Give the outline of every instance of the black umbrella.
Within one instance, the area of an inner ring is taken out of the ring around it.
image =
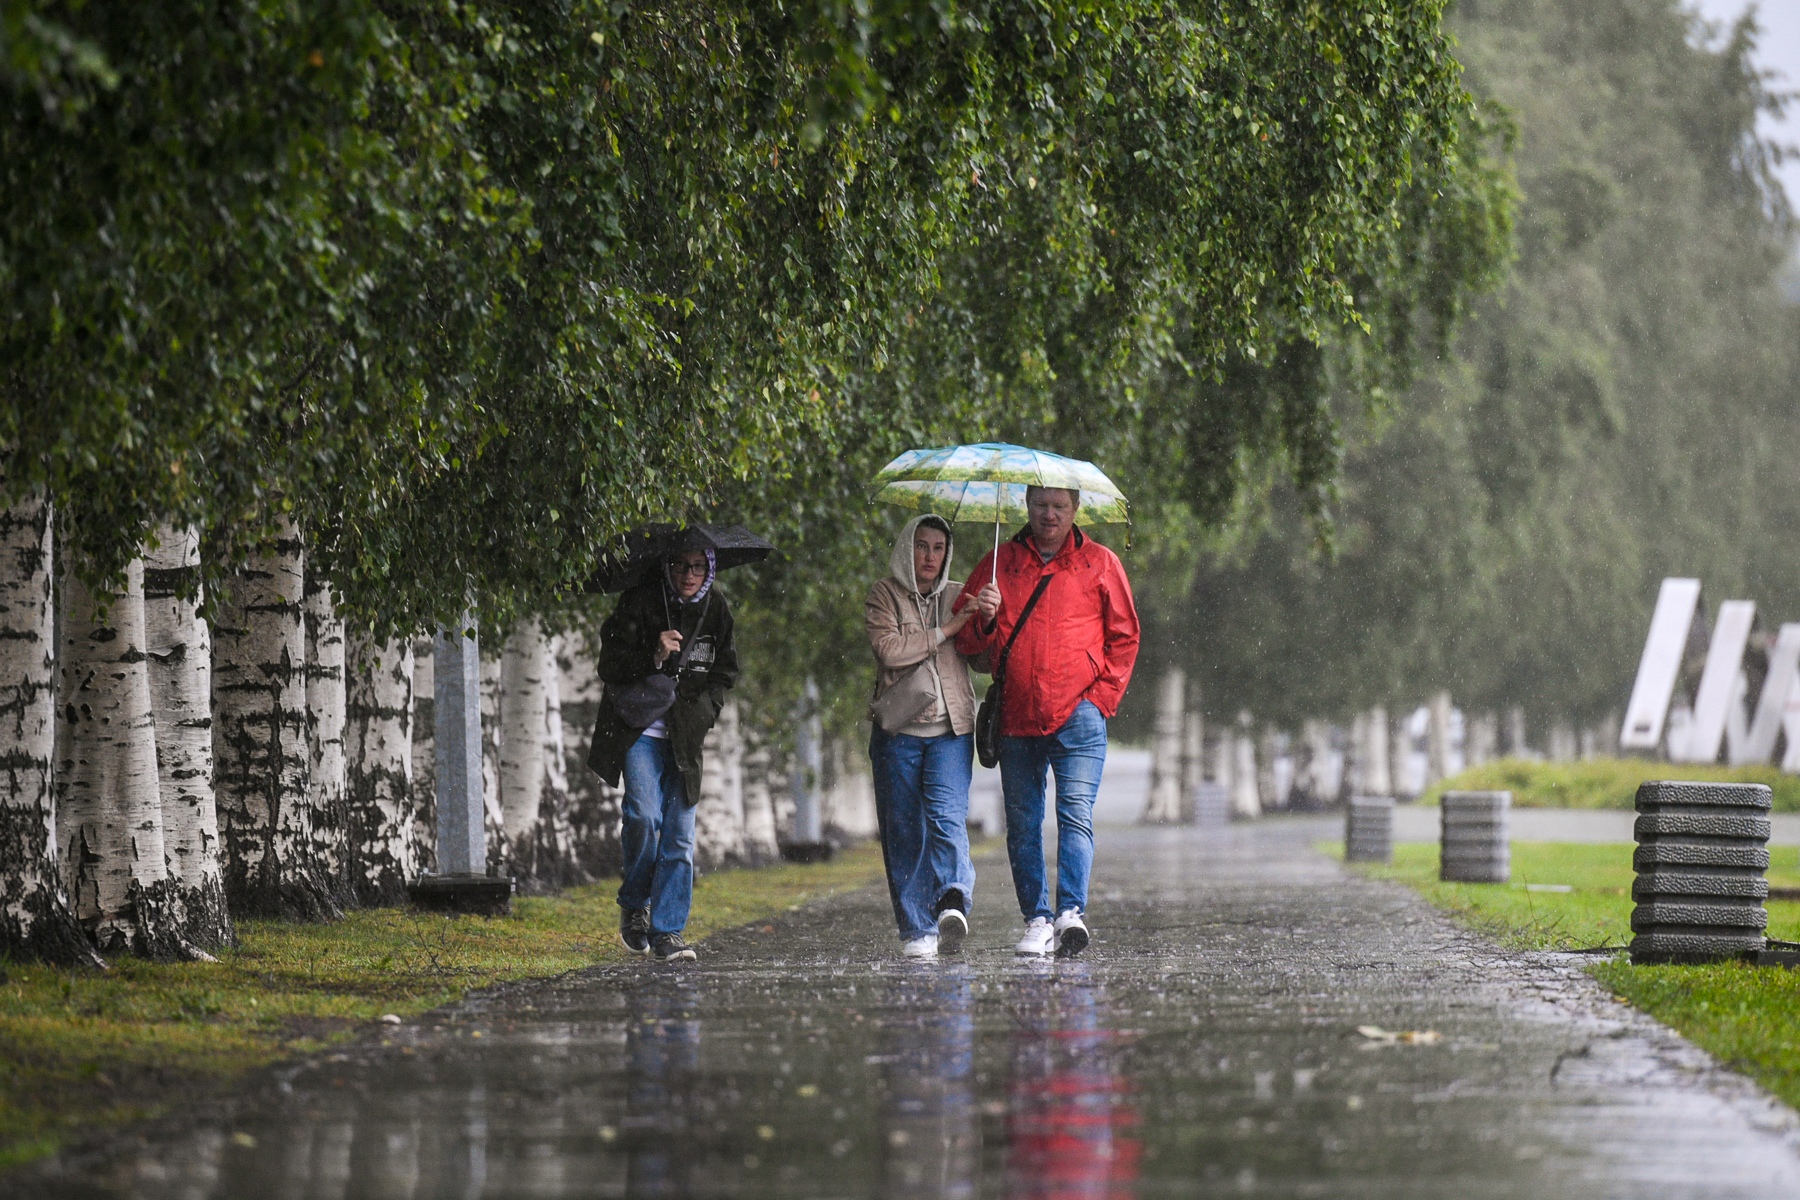
[[[620,546],[603,559],[598,572],[582,589],[589,594],[622,591],[639,582],[673,555],[692,550],[711,550],[720,571],[762,560],[775,550],[773,545],[742,526],[696,523],[685,527],[669,524],[655,524],[633,530],[624,537]]]

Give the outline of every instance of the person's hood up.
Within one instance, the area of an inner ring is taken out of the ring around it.
[[[915,595],[920,592],[916,579],[914,568],[913,542],[918,525],[933,514],[920,514],[907,522],[902,528],[894,544],[890,558],[890,571],[894,578]],[[949,538],[943,567],[930,591],[923,594],[927,599],[940,593],[948,586],[954,550],[953,533]]]
[[[660,568],[666,596],[678,603],[689,604],[698,604],[707,597],[716,579],[718,569],[716,552],[710,548],[704,548],[703,552],[707,562],[707,572],[702,586],[692,597],[683,597],[678,593],[669,577],[666,565]]]

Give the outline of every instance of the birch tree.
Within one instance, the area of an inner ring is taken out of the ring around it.
[[[744,848],[744,836],[741,779],[741,750],[738,736],[735,703],[728,700],[717,721],[704,740],[702,776],[695,814],[694,848],[696,864],[705,869],[716,869],[742,860]]]
[[[157,533],[157,547],[146,552],[144,570],[145,647],[153,717],[164,846],[170,876],[179,892],[185,917],[184,936],[193,945],[214,950],[235,941],[223,887],[218,822],[213,783],[211,696],[211,637],[207,623],[200,617],[199,538],[197,531],[163,528]]]
[[[35,958],[61,965],[104,966],[68,907],[58,854],[52,781],[56,733],[51,507],[42,492],[32,492],[0,511],[0,764],[5,765],[4,791],[0,793],[0,952],[16,960]]]
[[[435,730],[434,661],[431,638],[418,638],[412,645],[414,667],[412,683],[413,711],[411,746],[414,849],[417,871],[422,874],[436,869],[435,781]]]
[[[483,811],[488,874],[498,876],[513,874],[514,868],[510,842],[506,835],[504,810],[500,787],[500,766],[503,733],[501,713],[502,669],[501,656],[482,653],[479,678]]]
[[[356,903],[367,906],[396,905],[406,902],[406,882],[417,877],[418,867],[413,812],[413,684],[415,665],[411,640],[397,639],[379,643],[364,634],[350,638],[347,650],[346,736],[347,788],[346,855],[350,889]]]
[[[617,874],[621,865],[620,832],[621,792],[607,785],[586,764],[601,700],[601,688],[593,656],[588,652],[586,639],[576,634],[561,634],[554,641],[558,695],[565,759],[572,861],[579,878],[598,878]]]
[[[498,790],[502,808],[502,831],[508,859],[516,878],[536,880],[540,873],[537,848],[540,807],[545,781],[545,677],[549,667],[548,648],[541,627],[534,617],[517,621],[503,645],[499,670]]]
[[[62,845],[64,872],[73,893],[75,913],[103,954],[133,953],[164,961],[194,956],[182,937],[185,920],[179,888],[169,875],[164,846],[154,721],[147,664],[142,559],[128,563],[117,594],[95,594],[73,570],[64,569],[57,746],[58,835]]]
[[[344,622],[337,613],[329,582],[310,570],[306,572],[304,611],[306,655],[305,678],[309,768],[308,781],[313,855],[323,877],[340,903],[351,899],[349,883],[346,756],[345,751],[346,697]]]
[[[304,555],[298,529],[291,520],[282,519],[277,540],[253,556],[234,581],[221,608],[215,633],[213,715],[215,783],[222,837],[226,895],[234,915],[310,920],[335,919],[341,911],[315,848],[307,713],[306,642],[303,614]]]

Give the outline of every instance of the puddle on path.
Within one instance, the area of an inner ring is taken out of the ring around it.
[[[1523,1012],[1459,936],[1398,891],[1349,881],[1304,850],[1315,829],[1273,825],[1248,833],[1102,831],[1094,950],[1070,964],[1015,961],[1003,866],[986,872],[968,955],[925,965],[895,958],[882,895],[874,890],[710,941],[697,971],[633,965],[505,991],[389,1034],[388,1043],[307,1064],[227,1126],[195,1129],[105,1159],[24,1180],[25,1194],[59,1196],[318,1198],[795,1196],[1111,1198],[1139,1196],[1489,1196],[1786,1195],[1800,1190],[1788,1145],[1747,1125],[1736,1110],[1601,1028]],[[1438,1031],[1440,1042],[1386,1043],[1357,1035],[1356,1025]]]

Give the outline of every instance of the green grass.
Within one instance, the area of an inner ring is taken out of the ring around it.
[[[1771,787],[1776,811],[1800,813],[1800,776],[1787,775],[1767,764],[1734,767],[1669,763],[1644,759],[1600,759],[1580,762],[1548,763],[1505,758],[1472,768],[1429,788],[1419,803],[1435,805],[1445,790],[1511,790],[1515,806],[1528,807],[1605,809],[1631,809],[1637,787],[1645,781],[1673,779],[1764,783]]]
[[[247,921],[239,925],[240,945],[213,963],[155,964],[125,958],[106,972],[71,972],[34,965],[7,965],[0,981],[0,1170],[52,1153],[72,1136],[164,1113],[271,1063],[349,1038],[388,1012],[405,1018],[456,1000],[471,989],[621,960],[613,882],[575,888],[555,897],[521,897],[508,918],[451,917],[394,909],[361,911],[329,926]],[[695,939],[880,879],[880,850],[868,843],[823,864],[713,873],[698,879],[688,934]]]
[[[1512,847],[1513,879],[1510,885],[1450,884],[1437,880],[1438,847],[1428,844],[1397,844],[1393,865],[1356,864],[1355,868],[1366,875],[1407,884],[1460,922],[1516,949],[1577,949],[1628,944],[1632,846],[1514,842]],[[1589,972],[1621,998],[1672,1027],[1729,1066],[1746,1073],[1789,1104],[1800,1106],[1800,971],[1730,963],[1704,966],[1632,966],[1622,953],[1589,966]],[[1784,940],[1800,940],[1800,902],[1769,902],[1769,935]],[[1778,886],[1800,886],[1800,849],[1776,846],[1769,881]],[[1532,892],[1528,883],[1569,885],[1568,893]]]

